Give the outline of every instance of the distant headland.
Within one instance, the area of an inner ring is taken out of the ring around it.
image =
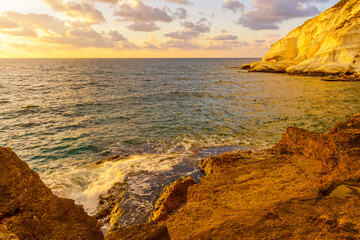
[[[320,75],[331,75],[343,77],[343,80],[359,80],[360,72],[360,21],[360,6],[357,0],[342,0],[331,8],[325,11],[318,16],[307,21],[301,26],[293,30],[284,38],[273,45],[267,54],[263,57],[262,61],[251,64],[244,65],[243,68],[250,71],[267,72],[277,72],[293,74]]]

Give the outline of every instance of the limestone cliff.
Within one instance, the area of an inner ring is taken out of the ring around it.
[[[261,62],[253,63],[250,67],[250,71],[259,71],[282,72],[301,74],[305,73],[314,74],[353,74],[360,75],[360,5],[358,0],[342,0],[331,8],[314,18],[307,21],[301,26],[293,30],[284,38],[273,45],[269,51],[263,58]]]

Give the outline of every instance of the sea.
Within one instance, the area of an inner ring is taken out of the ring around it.
[[[257,61],[261,59],[0,59],[0,146],[9,146],[38,173],[47,186],[58,196],[74,199],[76,203],[82,205],[89,214],[94,215],[98,210],[99,197],[107,193],[115,183],[126,183],[128,187],[123,206],[127,212],[121,221],[124,227],[145,221],[163,187],[182,176],[193,176],[198,182],[202,175],[197,166],[201,159],[225,152],[241,150],[255,150],[269,148],[280,140],[288,125],[325,133],[336,123],[360,112],[360,82],[332,82],[322,81],[321,77],[295,76],[280,74],[247,72],[238,68],[243,64]],[[94,164],[100,160],[119,154],[121,160]]]

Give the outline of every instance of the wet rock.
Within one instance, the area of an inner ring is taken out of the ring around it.
[[[111,225],[111,220],[116,216],[120,215],[124,212],[119,206],[123,200],[123,195],[128,187],[126,183],[117,183],[112,186],[112,188],[108,190],[107,194],[104,194],[100,196],[100,198],[98,206],[99,210],[96,214],[95,216],[97,220],[103,224],[105,224],[105,227]],[[106,231],[106,229],[103,230]]]
[[[17,155],[9,148],[4,148],[0,147],[0,233],[1,239],[24,239],[28,240],[35,239],[41,240],[56,239],[103,239],[99,224],[96,219],[87,215],[81,206],[75,205],[73,200],[60,198],[56,197],[44,184],[37,173],[31,170],[27,164],[19,159]]]
[[[172,184],[164,189],[162,194],[157,202],[156,202],[154,211],[149,218],[149,222],[156,221],[154,222],[160,221],[164,221],[168,219],[170,214],[178,208],[181,204],[186,203],[187,199],[187,192],[189,187],[197,183],[195,181],[192,177],[184,178],[186,177],[182,177],[176,181]]]
[[[106,236],[106,240],[170,240],[170,238],[167,227],[163,224],[159,224],[152,222],[153,223],[149,223],[136,225],[116,231],[110,233]]]

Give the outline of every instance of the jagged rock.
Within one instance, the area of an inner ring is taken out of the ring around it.
[[[201,162],[200,167],[207,175],[201,179],[201,183],[189,187],[187,205],[169,217],[166,223],[171,239],[360,239],[360,205],[359,201],[360,189],[360,148],[360,113],[345,122],[336,124],[327,134],[315,133],[296,128],[289,128],[281,140],[273,149],[255,152],[240,152],[223,155],[206,159]]]
[[[170,237],[166,225],[162,224],[158,224],[154,222],[150,223],[136,225],[109,233],[106,237],[106,240],[170,240]]]
[[[35,239],[39,240],[58,239],[103,239],[99,224],[96,219],[87,215],[81,206],[75,205],[73,200],[60,198],[56,197],[45,185],[40,179],[38,174],[30,169],[26,163],[20,160],[16,154],[9,148],[4,148],[0,147],[0,233],[1,239],[21,239],[28,240]]]
[[[288,153],[299,154],[321,161],[323,166],[327,172],[333,171],[336,167],[345,174],[351,173],[355,170],[360,170],[360,162],[358,157],[360,157],[360,114],[359,114],[352,117],[345,122],[338,123],[332,128],[328,134],[324,134],[311,132],[302,129],[291,127],[288,128],[281,141],[274,146],[273,151],[276,153]]]
[[[316,17],[307,21],[301,26],[293,30],[284,38],[273,45],[267,54],[263,57],[262,61],[252,64],[250,70],[255,71],[261,71],[280,72],[285,71],[289,73],[304,74],[323,74],[327,75],[331,74],[360,73],[360,20],[360,6],[357,0],[342,0],[337,4]]]
[[[149,222],[156,221],[154,222],[160,221],[164,221],[168,219],[169,215],[181,205],[181,204],[186,203],[187,199],[187,192],[189,187],[197,183],[195,181],[192,177],[184,178],[186,177],[182,177],[176,181],[172,184],[164,189],[162,194],[157,202],[156,202],[154,211],[149,218]]]

